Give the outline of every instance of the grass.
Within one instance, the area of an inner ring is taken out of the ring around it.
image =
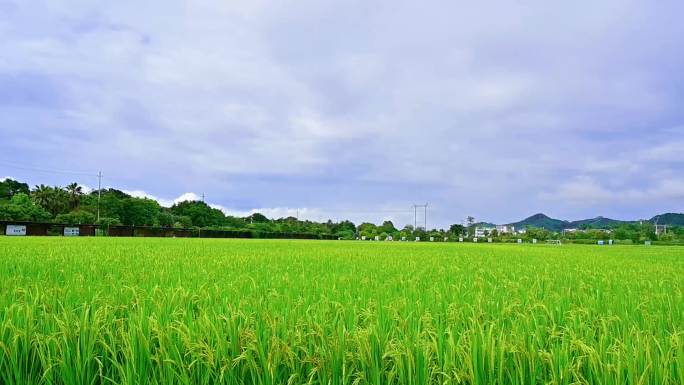
[[[0,384],[528,384],[684,384],[684,249],[675,247],[547,245],[439,244],[257,240],[68,238],[0,238]]]

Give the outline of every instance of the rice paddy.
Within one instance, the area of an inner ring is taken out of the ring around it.
[[[684,384],[684,248],[631,246],[577,246],[397,243],[313,241],[192,239],[53,238],[0,238],[0,384],[512,384]]]

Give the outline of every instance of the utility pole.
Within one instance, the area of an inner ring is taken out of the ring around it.
[[[206,194],[202,193],[201,197],[202,199],[203,204],[205,201],[205,195]]]
[[[413,204],[414,212],[414,229],[417,229],[417,208],[420,207],[424,209],[424,230],[427,231],[427,211],[428,203],[426,203],[422,205]]]
[[[296,213],[296,218],[298,222],[299,220],[299,208],[297,208]]]
[[[425,203],[424,208],[424,227],[425,231],[428,231],[427,226],[427,211],[428,203]]]
[[[98,223],[100,219],[100,209],[101,189],[101,185],[102,173],[100,170],[98,173],[98,192],[97,211],[97,219]]]

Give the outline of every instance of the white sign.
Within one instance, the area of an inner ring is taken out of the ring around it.
[[[420,241],[420,237],[416,237],[415,241],[418,242]]]
[[[377,241],[381,240],[380,239],[380,237],[379,236],[375,236],[374,240]]]
[[[520,244],[524,243],[523,242],[522,239],[517,239],[517,243]]]
[[[537,239],[532,239],[532,243],[535,244],[537,243]]]
[[[79,234],[80,232],[78,227],[65,227],[64,230],[64,236],[79,236]]]
[[[478,238],[474,237],[476,238],[473,238],[473,242],[476,243],[478,242]]]
[[[366,240],[366,236],[362,236],[361,239],[365,241]]]
[[[401,240],[402,241],[406,241],[406,237],[402,237]]]
[[[648,246],[652,245],[651,244],[651,241],[645,241],[645,245]]]
[[[488,243],[492,243],[493,241],[494,240],[490,237],[489,239],[488,237]]]
[[[390,235],[389,234],[386,238],[386,241],[393,241],[393,237]]]
[[[611,240],[613,239],[609,240],[609,245],[613,245],[613,240]]]
[[[433,242],[434,241],[434,237],[431,236],[430,238],[430,242]]]
[[[459,242],[463,242],[464,241],[463,237],[459,237]]]
[[[11,236],[25,236],[26,234],[26,226],[24,225],[7,225],[6,230],[6,235]]]

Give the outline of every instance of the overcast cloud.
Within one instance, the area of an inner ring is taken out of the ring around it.
[[[684,22],[683,1],[518,1],[514,2],[280,1],[26,1],[0,0],[0,172],[32,183],[65,184],[73,179],[91,187],[98,183],[94,177],[43,172],[39,169],[103,172],[105,184],[159,199],[167,205],[182,196],[196,198],[204,193],[208,202],[234,214],[260,210],[270,216],[300,215],[314,219],[395,220],[399,226],[413,221],[410,204],[428,202],[430,227],[459,222],[467,215],[495,222],[510,222],[539,211],[569,220],[600,215],[624,219],[647,217],[666,211],[684,211]]]

